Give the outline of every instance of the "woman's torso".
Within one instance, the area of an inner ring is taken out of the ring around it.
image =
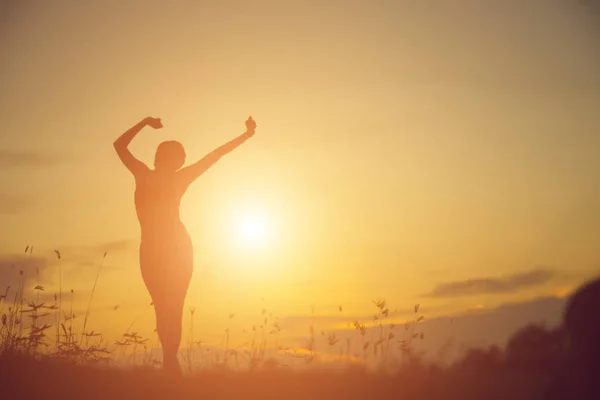
[[[177,183],[175,173],[160,173],[152,170],[136,178],[135,203],[137,215],[140,224],[142,239],[174,239],[183,234],[187,237],[187,233],[183,224],[180,219],[179,210],[181,199],[184,191]]]

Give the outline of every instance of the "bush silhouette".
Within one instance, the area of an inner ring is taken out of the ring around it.
[[[554,329],[547,329],[544,325],[533,324],[525,327],[514,333],[509,340],[505,350],[505,359],[507,366],[515,368],[523,368],[537,370],[553,370],[558,366],[564,355],[564,335],[562,329],[558,328]]]

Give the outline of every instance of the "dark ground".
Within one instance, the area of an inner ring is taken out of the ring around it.
[[[43,361],[5,355],[0,358],[0,387],[2,399],[179,399],[354,399],[459,399],[541,399],[551,379],[548,373],[506,368],[500,365],[475,368],[467,366],[443,370],[435,367],[422,367],[414,365],[394,374],[372,373],[357,369],[342,371],[294,371],[282,368],[252,372],[237,372],[222,370],[205,371],[180,378],[166,376],[159,371],[140,368],[126,371],[113,368],[71,365],[48,360]]]

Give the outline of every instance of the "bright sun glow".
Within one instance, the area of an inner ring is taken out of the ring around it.
[[[264,217],[260,215],[247,215],[240,218],[240,219],[237,223],[238,234],[241,245],[252,247],[254,248],[262,246],[266,244],[268,238],[267,225]]]

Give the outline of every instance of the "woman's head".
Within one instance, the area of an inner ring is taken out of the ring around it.
[[[186,153],[182,144],[176,141],[166,141],[159,144],[156,152],[154,165],[156,170],[171,171],[175,171],[181,168],[185,162]]]

